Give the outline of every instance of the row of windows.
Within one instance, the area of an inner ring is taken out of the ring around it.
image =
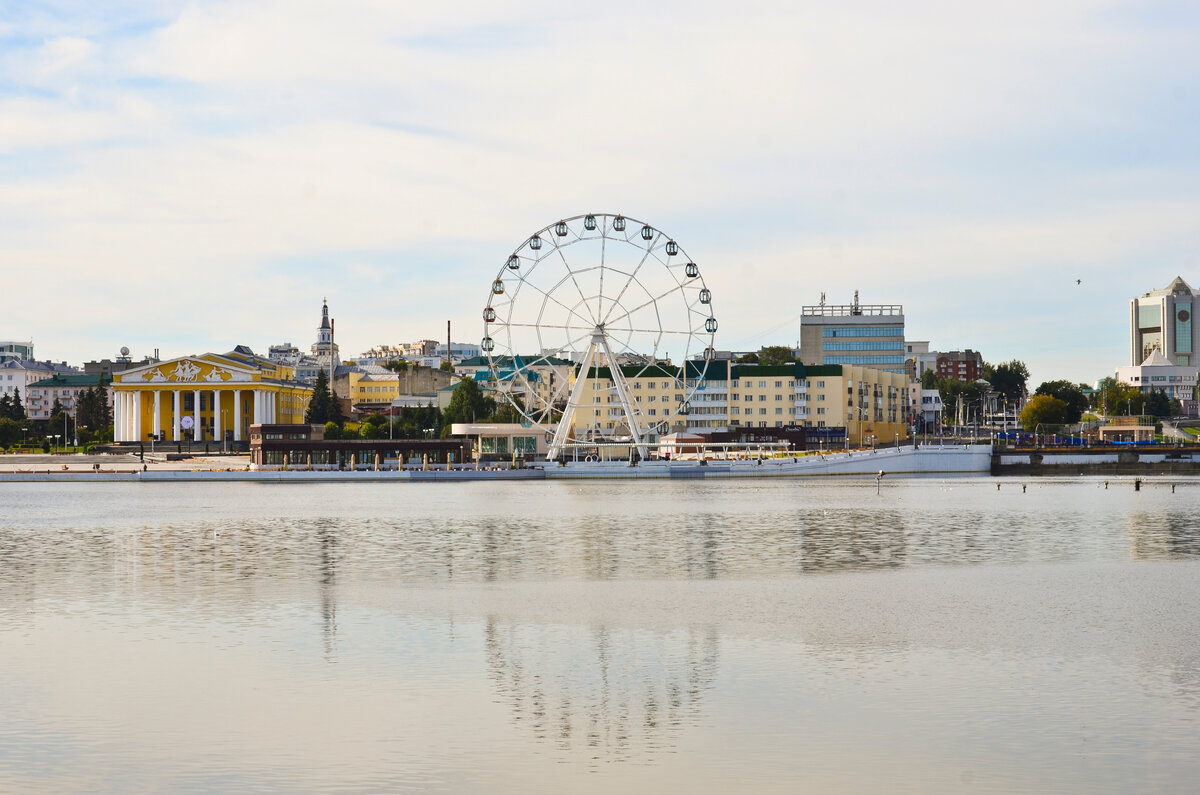
[[[903,364],[903,355],[846,355],[844,356],[823,356],[823,364],[829,365],[833,364],[856,365],[889,364]]]
[[[903,350],[903,341],[880,341],[876,342],[868,341],[850,341],[848,342],[827,342],[823,343],[823,350],[828,351],[876,350]]]
[[[904,337],[904,327],[855,327],[853,328],[828,328],[822,329],[822,336],[826,338],[857,337]]]

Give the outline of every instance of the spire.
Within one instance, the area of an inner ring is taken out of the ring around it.
[[[328,311],[327,300],[323,298],[322,319],[320,329],[326,329],[330,328],[330,323]]]

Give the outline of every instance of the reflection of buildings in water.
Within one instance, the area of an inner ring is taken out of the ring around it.
[[[499,620],[489,616],[485,636],[489,674],[500,695],[511,705],[514,721],[529,728],[539,740],[553,741],[561,750],[585,750],[593,760],[622,759],[670,747],[684,727],[694,724],[699,718],[701,695],[712,687],[717,672],[718,636],[715,628],[690,628],[666,632],[642,629],[533,624]]]
[[[805,513],[798,517],[801,535],[799,564],[801,571],[867,570],[899,567],[905,565],[908,556],[906,520],[898,511],[853,511],[837,510],[824,513]]]
[[[1180,512],[1163,512],[1159,513],[1130,513],[1128,517],[1127,534],[1130,546],[1130,554],[1137,559],[1156,559],[1190,557],[1200,556],[1200,526],[1196,523],[1194,515]]]
[[[333,520],[320,520],[317,535],[320,550],[319,565],[319,584],[322,618],[322,633],[326,660],[332,659],[337,631],[335,588],[335,582],[337,570],[336,535],[333,530]]]

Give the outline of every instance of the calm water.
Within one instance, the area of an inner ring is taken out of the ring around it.
[[[388,484],[0,484],[0,791],[624,791],[1195,792],[1200,767],[1200,480],[1153,480],[1137,493],[1129,480],[1022,481],[978,479],[873,482]]]

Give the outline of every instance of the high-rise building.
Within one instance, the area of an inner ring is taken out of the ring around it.
[[[1193,315],[1200,296],[1180,276],[1165,288],[1151,291],[1130,301],[1131,343],[1129,365],[1140,365],[1149,358],[1152,351],[1159,350],[1172,365],[1186,367],[1200,365],[1194,353],[1200,345],[1200,341]]]
[[[34,353],[33,341],[0,341],[0,363],[13,360],[24,360],[33,359]]]
[[[849,305],[829,305],[824,302],[824,293],[820,305],[802,307],[800,359],[806,364],[863,366],[899,373],[905,370],[905,333],[903,307],[899,305],[881,305],[861,304],[856,290],[853,303]]]

